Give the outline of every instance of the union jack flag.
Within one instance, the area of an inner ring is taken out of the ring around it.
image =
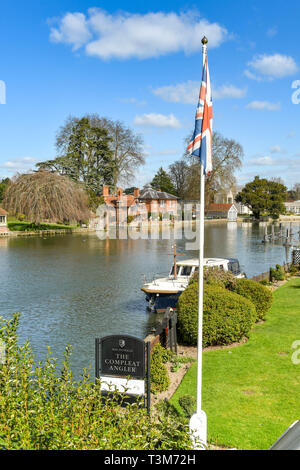
[[[194,133],[192,139],[187,148],[187,152],[191,155],[199,157],[203,167],[205,176],[212,171],[212,120],[213,116],[212,103],[212,98],[210,80],[208,65],[206,56],[203,68],[202,80],[200,90],[199,100],[196,112]]]

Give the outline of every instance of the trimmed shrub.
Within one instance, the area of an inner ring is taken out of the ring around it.
[[[151,392],[155,393],[160,392],[167,390],[170,384],[170,380],[169,378],[167,369],[164,363],[165,349],[159,344],[154,347],[151,357],[150,375],[151,379]]]
[[[205,285],[204,290],[203,321],[203,347],[214,345],[225,345],[240,340],[249,333],[255,322],[256,316],[256,311],[253,303],[249,300],[235,293],[219,287],[213,286]],[[198,327],[198,284],[192,282],[180,296],[177,306],[178,314],[178,331],[180,340],[185,344],[195,346],[197,345]]]
[[[256,311],[257,316],[255,321],[264,320],[267,313],[271,307],[273,298],[272,292],[262,284],[250,279],[239,279],[235,288],[234,287],[234,292],[250,300],[254,304]]]
[[[270,270],[270,278],[272,282],[275,281],[280,281],[285,280],[286,276],[284,271],[281,265],[277,264],[275,269],[271,267]]]

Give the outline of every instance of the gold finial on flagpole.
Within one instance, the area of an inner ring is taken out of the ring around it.
[[[207,45],[208,41],[208,40],[205,35],[202,39],[202,43],[203,45]]]

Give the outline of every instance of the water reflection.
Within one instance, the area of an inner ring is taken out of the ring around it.
[[[184,253],[186,258],[198,257],[197,250],[186,251],[186,240],[182,226],[176,225],[170,234],[170,239],[164,239],[158,226],[154,238],[147,239],[147,233],[140,232],[141,237],[136,240],[130,238],[118,240],[106,238],[102,240],[92,234],[55,236],[42,238],[36,237],[0,238],[0,314],[6,317],[17,311],[23,312],[21,332],[21,339],[29,338],[38,359],[44,359],[48,344],[56,357],[62,358],[64,348],[68,343],[74,345],[73,366],[75,374],[94,362],[94,339],[108,334],[129,334],[144,338],[150,330],[156,317],[145,311],[144,294],[139,290],[145,277],[150,278],[156,273],[163,275],[169,272],[172,261],[172,246],[176,240],[178,253]],[[205,229],[205,257],[235,257],[239,259],[242,267],[249,277],[265,271],[277,263],[282,263],[290,258],[291,247],[283,247],[279,241],[273,243],[263,244],[265,228],[264,224],[234,223],[207,223]],[[295,224],[293,230],[299,230],[299,225]],[[289,224],[284,225],[284,229],[289,228]],[[195,229],[195,224],[189,228]],[[272,227],[268,226],[269,233]]]

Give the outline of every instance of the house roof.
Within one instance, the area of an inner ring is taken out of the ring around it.
[[[176,200],[179,199],[175,196],[171,194],[153,189],[151,185],[147,184],[143,188],[140,193],[139,199],[144,200]]]
[[[207,210],[207,211],[216,212],[228,212],[234,204],[230,203],[212,203],[208,205]]]
[[[1,206],[0,209],[0,216],[7,216],[8,214]]]

